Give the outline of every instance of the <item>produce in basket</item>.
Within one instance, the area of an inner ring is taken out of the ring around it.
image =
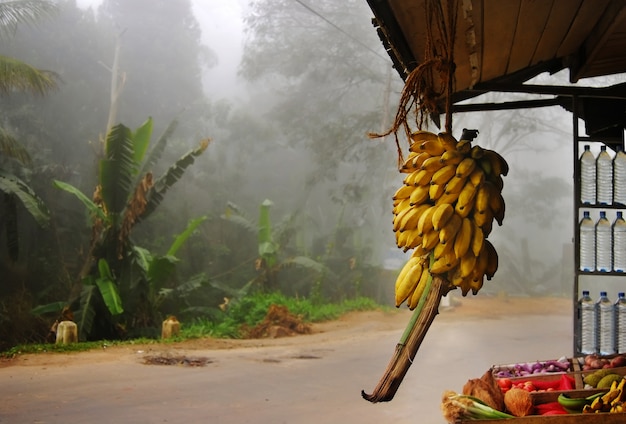
[[[450,423],[455,423],[464,420],[472,420],[503,419],[514,418],[514,416],[495,409],[487,405],[479,399],[472,396],[459,394],[452,391],[445,391],[442,398],[441,408],[445,419]]]
[[[532,414],[534,408],[531,395],[528,391],[518,388],[512,388],[504,394],[504,401],[506,408],[506,410],[516,417],[523,417]]]
[[[406,301],[409,309],[414,310],[420,299],[427,281],[433,275],[438,275],[462,291],[464,297],[471,291],[475,296],[482,287],[485,277],[490,280],[498,269],[498,256],[495,248],[487,238],[491,232],[494,219],[501,226],[505,215],[505,203],[502,196],[503,178],[508,172],[508,165],[505,159],[494,151],[471,144],[477,130],[465,130],[459,142],[449,133],[434,134],[425,130],[412,133],[408,156],[399,171],[406,174],[402,185],[393,196],[393,225],[397,246],[407,251],[414,248],[413,254],[399,273],[395,286],[395,302],[398,307]]]
[[[594,399],[591,403],[584,406],[582,410],[583,413],[595,413],[604,412],[619,413],[626,412],[625,404],[626,402],[626,377],[623,377],[620,382],[614,381],[611,386],[608,392]]]
[[[472,379],[467,381],[463,388],[463,394],[475,397],[481,400],[489,406],[500,411],[504,410],[504,394],[494,377],[491,371],[487,371],[480,379]]]

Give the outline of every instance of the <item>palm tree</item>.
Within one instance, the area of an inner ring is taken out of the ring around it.
[[[0,215],[0,226],[4,227],[6,231],[8,253],[12,260],[17,260],[19,255],[17,225],[17,212],[18,200],[22,203],[28,213],[41,225],[46,225],[48,218],[48,212],[44,204],[29,186],[17,174],[9,165],[14,164],[18,167],[26,167],[30,165],[30,157],[28,153],[12,135],[0,127],[0,187],[0,204],[5,205]],[[57,87],[57,76],[53,72],[37,69],[17,59],[0,55],[0,94],[8,95],[14,92],[27,92],[36,95],[43,95]],[[30,0],[14,1],[0,0],[0,38],[14,34],[18,24],[26,24],[34,22],[37,18],[51,13],[57,9],[56,5],[50,1],[40,0]]]

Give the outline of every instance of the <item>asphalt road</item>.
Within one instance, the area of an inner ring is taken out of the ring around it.
[[[449,389],[460,392],[467,379],[480,377],[491,365],[571,356],[571,317],[569,309],[548,314],[492,315],[465,317],[461,310],[442,312],[434,321],[407,375],[393,400],[386,403],[372,404],[362,399],[360,393],[363,388],[368,393],[373,390],[389,361],[409,315],[402,313],[390,324],[383,326],[373,322],[361,322],[347,329],[297,337],[299,341],[295,343],[217,350],[208,350],[148,352],[130,347],[123,351],[82,353],[78,355],[41,355],[24,357],[0,369],[0,423],[206,423],[219,424],[242,423],[421,423],[445,423],[439,408],[442,391]],[[209,363],[202,367],[147,365],[143,361],[147,354],[172,355],[181,354],[208,359]]]

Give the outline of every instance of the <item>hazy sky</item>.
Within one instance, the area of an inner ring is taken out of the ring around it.
[[[193,9],[202,31],[203,43],[213,50],[218,55],[218,65],[210,70],[206,76],[206,89],[211,96],[224,97],[231,97],[233,93],[231,88],[236,86],[236,73],[241,54],[243,38],[242,10],[246,2],[245,0],[191,0]],[[95,8],[101,4],[103,0],[77,0],[77,5],[82,8],[91,6]]]

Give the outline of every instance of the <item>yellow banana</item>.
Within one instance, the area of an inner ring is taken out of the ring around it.
[[[427,251],[431,251],[439,242],[439,232],[433,229],[430,230],[422,235],[422,248]]]
[[[485,235],[489,234],[485,231],[485,227],[491,229],[490,224],[492,224],[493,218],[493,214],[490,208],[488,208],[482,213],[473,213],[472,217],[474,221],[477,226],[482,228]]]
[[[450,251],[454,252],[454,243],[445,243],[447,244],[438,243],[433,250],[433,256],[435,260],[436,260],[448,254],[449,254]]]
[[[483,248],[484,242],[485,241],[484,234],[481,228],[474,223],[472,223],[473,229],[471,245],[471,250],[474,256],[478,256]]]
[[[454,213],[448,221],[439,232],[439,242],[443,244],[450,243],[450,242],[454,243],[454,239],[461,226],[463,219],[462,217],[455,213]]]
[[[394,233],[396,241],[396,244],[398,248],[405,248],[407,243],[408,238],[411,232],[409,231],[403,231],[405,232],[399,231],[394,232]]]
[[[483,285],[485,275],[485,271],[488,263],[488,259],[486,249],[485,248],[477,258],[476,264],[472,272],[470,286],[475,296]]]
[[[428,199],[430,186],[426,185],[427,186],[422,186],[412,187],[413,191],[411,193],[409,198],[411,206],[418,205],[422,204],[426,200]]]
[[[421,169],[422,164],[428,159],[432,156],[426,152],[422,152],[417,154],[416,155],[413,159],[411,164],[413,169]]]
[[[444,194],[445,190],[445,185],[443,185],[431,184],[429,188],[429,198],[433,201],[435,201]]]
[[[450,179],[446,185],[445,189],[445,193],[448,194],[460,193],[464,186],[468,178],[469,177],[458,177],[455,175],[454,177]]]
[[[432,217],[435,210],[436,210],[436,206],[430,206],[427,210],[423,212],[418,221],[417,228],[418,233],[422,236],[427,232],[429,232],[433,227]]]
[[[493,225],[493,215],[491,211],[490,211],[485,215],[489,215],[481,227],[481,229],[483,233],[485,238],[487,238],[491,233]]]
[[[469,215],[472,210],[474,206],[474,201],[477,189],[471,182],[466,182],[463,188],[459,194],[458,200],[455,206],[455,210],[460,216],[465,217]]]
[[[469,287],[471,290],[473,295],[476,295],[482,287],[484,282],[484,274],[481,274],[477,272],[476,273],[469,282]]]
[[[416,229],[419,218],[424,211],[431,206],[427,204],[422,204],[422,205],[410,207],[411,211],[408,213],[403,215],[400,222],[398,230],[402,232],[408,230],[412,230]]]
[[[448,261],[446,256],[443,256],[438,259],[435,260],[430,267],[429,270],[432,275],[436,274],[439,275],[443,274],[449,271],[452,267]]]
[[[460,272],[460,277],[465,278],[469,278],[472,273],[477,262],[477,258],[470,249],[468,250],[465,255],[460,258],[459,268]]]
[[[498,264],[499,260],[497,252],[495,248],[492,243],[485,239],[485,244],[484,249],[487,253],[488,260],[487,261],[487,265],[485,269],[485,274],[488,280],[491,280],[498,268]]]
[[[470,247],[472,239],[472,234],[474,226],[469,218],[465,217],[457,234],[455,240],[453,248],[454,248],[455,255],[459,258],[463,257]]]
[[[400,172],[404,173],[408,173],[412,172],[414,167],[413,164],[414,159],[418,156],[418,153],[413,152],[409,152],[409,154],[400,167]]]
[[[447,223],[454,213],[454,207],[450,204],[441,204],[439,205],[435,205],[435,209],[433,213],[432,218],[433,227],[437,232]]]
[[[403,247],[405,251],[416,248],[417,246],[421,245],[422,241],[422,237],[418,233],[416,229],[412,230],[408,230],[403,232],[397,232],[396,235],[400,234],[402,235],[406,234],[406,236],[403,240],[404,244],[401,246],[398,244],[399,247]]]
[[[501,193],[496,192],[489,198],[489,206],[493,213],[494,217],[500,226],[502,225],[505,213],[505,202],[503,198]]]
[[[442,167],[443,167],[443,165],[440,160],[441,156],[431,156],[423,161],[421,165],[420,169],[422,169],[435,172],[436,171]]]
[[[410,173],[407,173],[403,180],[403,184],[407,185],[408,186],[415,186],[420,185],[415,182],[419,172],[419,170],[416,170]]]
[[[441,154],[440,162],[441,161],[443,165],[457,165],[466,157],[463,153],[457,150],[448,150]]]
[[[470,153],[471,149],[471,141],[467,140],[461,140],[456,144],[456,149],[466,155]]]
[[[399,200],[404,199],[410,197],[412,191],[416,188],[409,186],[403,184],[400,188],[399,187],[391,199],[395,200]]]
[[[460,271],[460,267],[456,267],[452,272],[452,276],[450,278],[450,282],[456,287],[460,288],[462,292],[462,296],[466,297],[471,289],[470,285],[471,277],[466,278],[462,277]]]
[[[427,152],[432,156],[440,156],[446,150],[439,138],[435,138],[437,139],[423,141],[419,146],[419,150]]]
[[[468,177],[472,184],[477,187],[481,185],[484,182],[485,178],[485,174],[482,168],[478,166],[472,171],[472,172],[469,177]]]
[[[415,181],[416,185],[420,186],[424,186],[430,184],[432,177],[435,172],[434,171],[424,170],[420,169],[417,173],[417,174],[414,181]]]
[[[459,193],[446,193],[444,190],[444,193],[435,201],[435,205],[438,205],[446,203],[449,204],[454,205],[457,200],[459,196]]]
[[[393,231],[395,232],[400,230],[400,227],[402,220],[407,214],[412,213],[413,208],[409,207],[410,208],[402,209],[398,214],[394,215],[393,222]]]
[[[454,136],[451,134],[446,132],[438,133],[438,137],[440,141],[444,147],[446,151],[453,151],[457,149],[457,145],[458,143]]]
[[[411,145],[409,150],[414,151],[419,151],[420,146],[423,142],[430,141],[438,141],[438,135],[434,133],[427,131],[420,130],[412,133],[410,137],[411,139]]]
[[[413,291],[417,285],[422,271],[422,264],[418,259],[410,258],[401,271],[396,281],[395,288],[395,299],[396,307],[399,307],[409,296]]]
[[[394,215],[396,215],[400,212],[405,209],[410,208],[410,198],[405,198],[403,199],[398,199],[393,201],[394,205],[392,211]]]
[[[456,173],[456,165],[445,165],[433,174],[431,180],[431,184],[444,185],[448,183],[452,177],[454,177]]]
[[[495,189],[492,183],[488,181],[484,181],[478,188],[476,195],[474,209],[474,214],[478,213],[482,214],[486,213],[489,208],[490,210],[489,202],[490,204],[490,198],[495,191]]]
[[[411,311],[416,308],[423,294],[429,279],[431,277],[427,267],[423,265],[422,273],[420,276],[417,286],[414,290],[410,297],[408,301],[408,306]]]
[[[457,165],[456,176],[460,178],[464,177],[468,177],[475,168],[476,166],[476,160],[470,157],[466,157]]]

